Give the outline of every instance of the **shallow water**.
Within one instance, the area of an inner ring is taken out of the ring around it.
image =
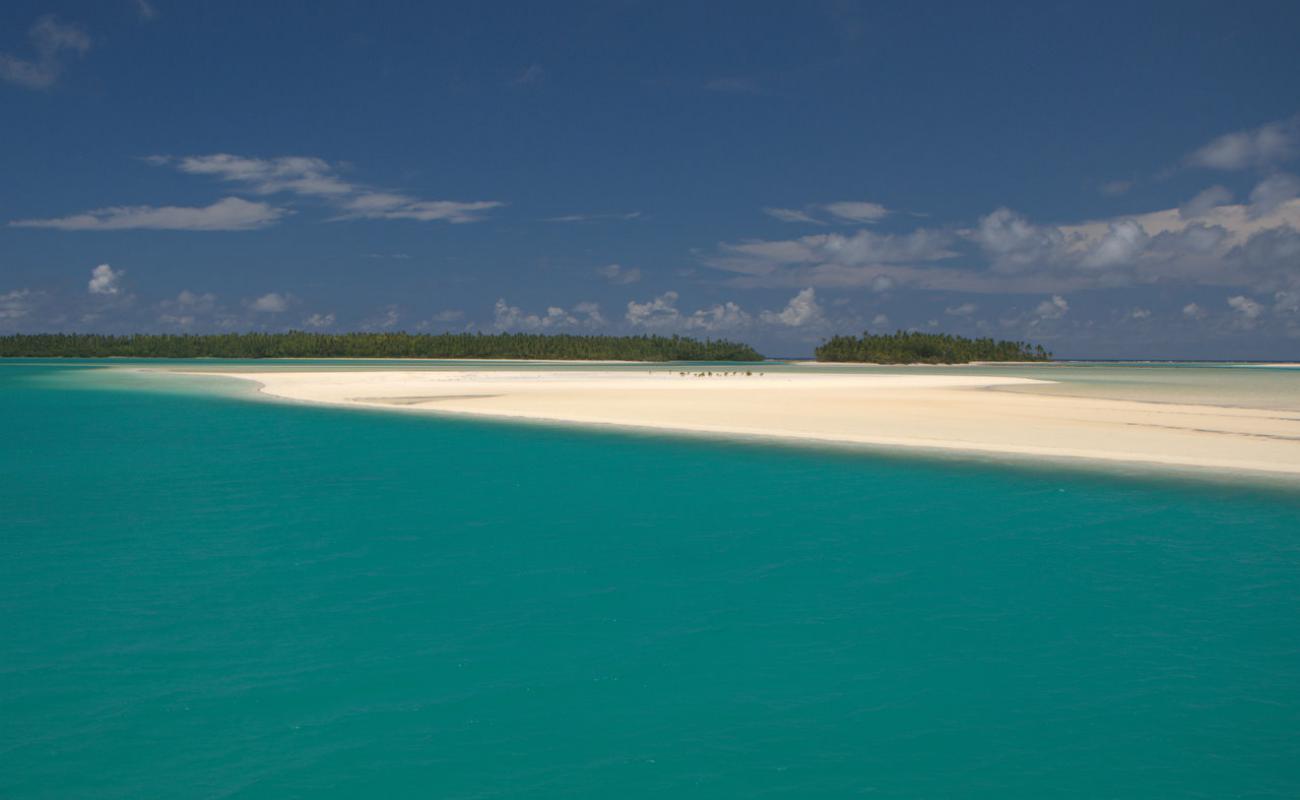
[[[257,401],[246,385],[31,362],[0,367],[0,509],[0,797],[719,797],[1296,797],[1300,792],[1300,494],[1275,488],[790,448],[332,409]],[[1221,398],[1278,381],[1270,371],[1199,367],[1236,376],[1203,391]],[[1071,388],[1130,379],[1127,367],[1030,367],[1076,371]],[[1184,381],[1157,372],[1135,384]]]

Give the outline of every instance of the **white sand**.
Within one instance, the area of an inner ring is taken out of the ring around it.
[[[815,441],[1193,467],[1300,475],[1300,413],[1281,410],[1156,403],[999,391],[995,387],[1045,382],[1021,378],[974,375],[928,374],[889,375],[776,373],[706,377],[680,376],[677,372],[583,371],[348,371],[221,373],[261,383],[264,393],[291,400],[422,413],[459,414]]]

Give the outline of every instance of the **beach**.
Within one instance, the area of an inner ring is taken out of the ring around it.
[[[1051,380],[999,375],[928,372],[920,369],[910,374],[813,374],[744,368],[667,370],[661,367],[642,372],[587,370],[398,370],[284,371],[215,370],[215,374],[257,382],[264,394],[284,400],[401,412],[515,419],[896,449],[924,450],[1300,476],[1300,412],[1285,408],[1228,406],[1035,393],[1036,388],[1051,388]]]

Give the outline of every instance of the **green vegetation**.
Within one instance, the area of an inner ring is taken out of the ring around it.
[[[872,334],[866,331],[861,338],[850,336],[837,336],[828,340],[815,350],[816,360],[826,362],[862,362],[888,364],[918,363],[935,364],[955,364],[976,361],[1048,361],[1052,355],[1040,345],[984,338],[973,339],[952,335],[899,331],[893,334]]]
[[[23,334],[0,336],[0,357],[65,357],[88,358],[111,357],[150,358],[433,358],[670,361],[760,361],[764,358],[748,345],[722,340],[699,340],[675,336],[606,336],[466,333],[460,334],[357,333],[329,334],[293,331],[285,333],[239,333],[204,335],[140,334],[119,336],[92,334]]]

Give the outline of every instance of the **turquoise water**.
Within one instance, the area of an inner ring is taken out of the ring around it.
[[[237,384],[213,394],[182,378],[154,379],[68,365],[10,364],[0,369],[0,798],[270,797],[606,797],[1295,798],[1300,790],[1300,493],[1283,489],[904,458],[259,403]]]

